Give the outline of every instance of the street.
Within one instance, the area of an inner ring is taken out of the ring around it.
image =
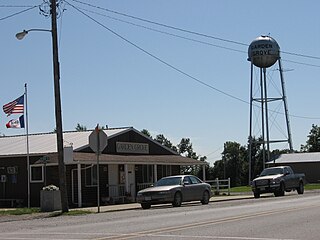
[[[75,216],[61,216],[57,217],[0,223],[1,239],[101,239],[180,239],[187,240],[191,239],[244,240],[274,240],[278,239],[287,240],[318,240],[320,235],[318,227],[320,223],[320,193],[307,193],[303,195],[292,194],[276,198],[271,195],[257,199],[236,200],[224,202],[212,202],[208,205],[202,205],[198,203],[187,203],[178,208],[174,208],[169,205],[154,206],[148,210],[138,209],[134,210]]]

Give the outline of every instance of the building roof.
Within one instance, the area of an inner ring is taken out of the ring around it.
[[[29,154],[40,154],[57,152],[57,148],[56,133],[29,134],[28,138],[29,146]],[[19,135],[17,136],[8,136],[0,137],[0,156],[19,155],[27,155],[27,142],[26,135]],[[88,140],[89,136],[92,132],[92,130],[88,131],[72,131],[63,133],[64,146],[73,146],[74,152],[84,147],[88,146],[89,142]],[[108,137],[109,138],[113,137],[125,132],[134,129],[132,128],[116,128],[104,130]]]
[[[173,153],[170,155],[132,155],[128,156],[124,155],[101,154],[99,158],[102,164],[147,164],[170,165],[182,165],[186,166],[193,165],[203,165],[207,163],[181,156],[177,153],[150,138],[149,140]],[[89,145],[89,136],[93,130],[86,131],[71,131],[63,133],[64,147],[72,146],[72,155],[65,157],[66,164],[74,164],[78,162],[85,164],[95,164],[97,159],[96,153],[79,152],[83,149],[87,148]],[[56,136],[56,133],[52,132],[52,133],[31,134],[28,136],[29,150],[29,155],[32,156],[45,155],[49,157],[48,164],[57,164],[58,160]],[[20,135],[18,136],[8,136],[0,137],[0,157],[27,156],[27,140],[26,135]],[[129,131],[133,131],[147,137],[137,130],[131,127],[126,128],[117,128],[104,130],[109,139],[125,133]],[[39,159],[35,164],[40,164],[42,163]]]
[[[102,164],[146,164],[169,165],[182,165],[186,166],[195,165],[205,165],[208,163],[197,160],[185,157],[178,155],[131,155],[129,156],[123,155],[101,154],[99,157],[99,162]],[[95,153],[73,152],[73,161],[68,164],[75,164],[79,162],[83,164],[96,164],[97,160],[97,157]],[[47,155],[49,159],[46,164],[58,164],[58,157],[57,153],[53,153]],[[34,164],[42,164],[41,159]]]
[[[279,163],[283,164],[288,163],[299,163],[316,162],[320,162],[320,152],[309,152],[307,153],[299,153],[281,154],[275,161],[275,163],[279,164]],[[273,161],[272,162],[273,164]]]

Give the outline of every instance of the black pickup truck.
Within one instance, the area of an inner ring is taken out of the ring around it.
[[[285,195],[285,192],[289,192],[293,190],[297,190],[298,194],[304,194],[305,174],[300,174],[294,173],[290,166],[279,166],[277,167],[273,167],[264,169],[259,176],[252,181],[252,190],[255,198],[259,198],[261,193],[273,193],[276,197]]]

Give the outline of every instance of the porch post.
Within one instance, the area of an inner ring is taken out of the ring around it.
[[[158,182],[157,181],[157,166],[158,165],[154,164],[154,183]]]
[[[125,178],[125,185],[126,193],[129,193],[130,191],[129,186],[128,171],[128,165],[126,164],[124,164]]]
[[[205,166],[207,165],[204,165],[202,166],[203,170],[203,181],[205,182],[206,181],[206,177]]]
[[[81,177],[81,165],[78,161],[77,166],[77,173],[78,185],[77,183],[78,187],[78,207],[82,207],[82,192]]]

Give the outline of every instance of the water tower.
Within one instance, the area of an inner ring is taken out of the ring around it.
[[[270,161],[270,143],[276,143],[287,142],[289,146],[289,150],[292,151],[292,144],[290,126],[289,122],[288,111],[283,74],[280,55],[280,48],[277,42],[271,36],[260,36],[251,43],[248,50],[248,59],[251,63],[251,72],[250,95],[250,111],[249,144],[249,183],[251,182],[252,142],[253,107],[259,107],[261,114],[261,141],[258,143],[261,143],[263,148],[263,168],[265,165],[266,159],[265,148],[267,148],[267,161]],[[286,139],[270,140],[269,124],[269,116],[268,103],[276,101],[281,101],[283,106],[287,133]],[[269,97],[267,89],[267,68],[272,66],[278,62],[280,77],[281,90],[279,96]],[[254,71],[256,67],[260,76],[260,81],[258,89],[260,93],[258,97],[254,97]]]

